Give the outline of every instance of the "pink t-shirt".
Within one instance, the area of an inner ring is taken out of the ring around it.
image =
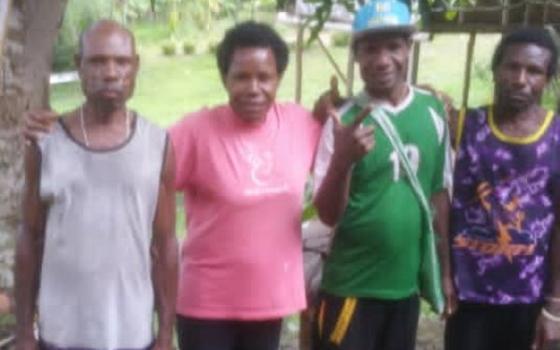
[[[256,320],[282,317],[305,308],[305,301],[301,239],[301,221],[304,187],[311,168],[320,132],[320,124],[303,108],[295,104],[274,104],[264,122],[258,125],[249,125],[236,117],[230,106],[220,106],[210,109],[204,109],[184,118],[170,129],[176,155],[176,188],[184,192],[188,234],[182,247],[177,312],[182,315],[199,318]]]

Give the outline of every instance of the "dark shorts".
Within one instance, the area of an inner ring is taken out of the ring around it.
[[[383,300],[371,298],[345,298],[326,294],[321,294],[317,308],[313,328],[313,350],[414,350],[419,313],[419,299],[417,295],[398,300]]]
[[[282,324],[282,319],[278,319],[258,321],[223,320],[201,319],[186,317],[179,315],[177,317],[177,332],[179,348],[182,350],[278,350],[280,335]]]
[[[447,322],[445,332],[445,350],[493,350],[497,349],[520,350],[529,350],[533,341],[536,322],[541,308],[541,304],[493,305],[460,302],[457,311]]]

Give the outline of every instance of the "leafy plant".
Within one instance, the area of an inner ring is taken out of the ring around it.
[[[314,15],[307,20],[305,24],[306,26],[310,26],[310,35],[308,41],[308,45],[316,39],[326,23],[330,17],[333,10],[333,6],[336,4],[342,5],[347,11],[351,12],[355,12],[355,0],[307,0],[307,3],[315,5],[316,9]]]
[[[214,41],[210,41],[208,45],[208,52],[212,54],[215,54],[217,51],[219,45],[218,43]]]
[[[183,43],[183,53],[187,55],[190,55],[194,53],[196,49],[195,45],[192,43],[187,41]]]
[[[162,53],[166,56],[173,56],[175,55],[177,50],[177,46],[175,42],[171,41],[163,43],[162,46]]]
[[[351,37],[349,33],[342,32],[338,32],[332,35],[332,42],[335,47],[348,47],[350,43],[351,39]]]
[[[72,69],[74,66],[73,58],[76,50],[81,32],[95,21],[104,17],[109,17],[111,10],[110,4],[104,0],[92,0],[88,1],[69,1],[63,23],[58,35],[57,41],[54,48],[53,62],[52,67],[54,71],[60,71]]]

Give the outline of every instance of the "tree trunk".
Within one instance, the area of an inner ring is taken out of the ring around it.
[[[0,55],[0,288],[10,291],[13,285],[13,277],[12,273],[15,237],[20,225],[20,198],[23,181],[23,173],[22,169],[24,144],[18,133],[23,112],[29,109],[44,108],[48,106],[48,98],[49,78],[53,48],[63,16],[67,0],[0,0],[8,2],[9,15],[4,17],[8,21],[5,26],[0,15],[0,28],[6,27],[5,38],[0,38],[0,42],[4,43],[3,51],[4,55]]]

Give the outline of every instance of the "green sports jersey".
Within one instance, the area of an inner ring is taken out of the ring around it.
[[[325,264],[322,289],[334,295],[378,298],[383,299],[397,299],[409,296],[418,290],[418,278],[420,258],[420,238],[425,217],[419,203],[394,150],[378,124],[375,129],[375,148],[355,164],[352,171],[348,204],[336,230],[331,253]],[[407,155],[428,198],[433,194],[444,189],[444,175],[448,150],[447,131],[442,104],[429,93],[412,87],[408,96],[397,108],[383,107],[401,138]],[[370,100],[363,92],[342,110],[342,123],[349,124]],[[375,124],[372,117],[364,119],[364,125]]]

